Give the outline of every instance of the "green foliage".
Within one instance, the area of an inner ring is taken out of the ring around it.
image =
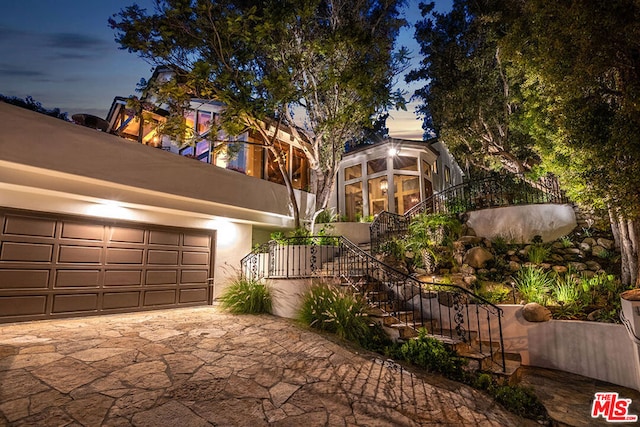
[[[513,116],[518,113],[519,87],[517,77],[509,74],[497,45],[506,27],[502,18],[509,15],[504,5],[497,2],[456,1],[450,12],[442,14],[433,11],[433,4],[423,7],[422,11],[424,19],[416,24],[416,38],[420,45],[423,57],[420,68],[410,71],[408,81],[423,81],[426,85],[415,92],[423,102],[418,111],[425,117],[424,128],[435,131],[447,144],[460,163],[467,162],[485,169],[500,168],[504,163],[512,171],[524,170],[524,163],[536,163],[537,156],[531,149],[531,136],[510,126]],[[462,204],[452,204],[453,211],[462,208]]]
[[[527,254],[529,262],[536,264],[539,264],[545,261],[549,257],[551,253],[551,249],[547,246],[542,244],[534,244],[529,247]]]
[[[243,278],[235,278],[229,286],[225,290],[220,299],[221,304],[224,309],[236,314],[249,314],[270,313],[272,306],[271,294],[268,286],[256,280],[252,280]]]
[[[492,244],[491,246],[494,251],[495,255],[502,255],[507,253],[509,249],[509,245],[507,239],[503,236],[497,236],[492,240]]]
[[[561,280],[558,278],[552,289],[553,297],[558,304],[566,306],[573,305],[575,306],[580,300],[580,291],[576,284],[569,280]]]
[[[535,302],[541,304],[545,304],[547,300],[548,296],[547,294],[551,288],[553,283],[553,278],[546,272],[539,268],[531,266],[527,266],[520,269],[514,279],[517,290],[524,299],[528,302]]]
[[[368,343],[375,341],[372,337],[367,316],[367,303],[355,295],[341,291],[334,287],[322,284],[313,286],[303,299],[302,305],[298,316],[301,322],[314,328],[336,334],[340,338],[359,343]]]
[[[572,242],[570,237],[568,236],[561,236],[559,240],[564,248],[569,248],[573,246],[573,242]]]
[[[462,376],[462,372],[463,360],[456,356],[454,352],[446,348],[444,344],[436,339],[428,336],[427,329],[421,328],[418,332],[418,337],[407,341],[400,347],[398,351],[403,360],[415,365],[426,369],[432,372],[437,372],[453,378],[458,378]]]
[[[320,224],[336,222],[340,219],[337,213],[330,209],[326,209],[322,211],[316,216],[315,222],[316,224]]]
[[[501,284],[493,284],[489,285],[485,283],[481,283],[480,287],[477,291],[478,295],[482,297],[491,303],[496,304],[503,304],[513,300],[512,294],[513,290],[510,288]]]
[[[346,141],[358,139],[369,125],[388,109],[405,106],[402,94],[392,90],[394,78],[405,69],[408,59],[406,48],[395,49],[395,41],[405,21],[400,15],[402,2],[398,0],[351,3],[341,1],[328,7],[321,1],[244,2],[233,0],[213,1],[159,1],[151,12],[136,5],[123,9],[108,20],[120,46],[156,64],[169,64],[177,73],[176,84],[159,87],[157,98],[168,105],[172,117],[180,119],[189,97],[220,102],[226,105],[221,117],[221,126],[229,135],[237,135],[252,127],[262,138],[261,142],[270,150],[275,145],[268,128],[274,124],[292,129],[297,139],[305,141],[305,152],[317,174],[317,208],[326,207]],[[165,97],[162,92],[174,92]]]
[[[519,386],[503,385],[489,388],[490,394],[501,404],[510,411],[521,416],[533,419],[542,419],[547,416],[547,412],[544,406],[536,396],[532,389]]]

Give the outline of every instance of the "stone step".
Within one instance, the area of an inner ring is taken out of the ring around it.
[[[391,300],[391,296],[390,296],[388,291],[370,291],[365,294],[367,299],[372,302],[387,302]]]

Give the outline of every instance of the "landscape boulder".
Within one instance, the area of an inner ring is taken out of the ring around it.
[[[483,247],[473,247],[466,253],[464,259],[464,263],[472,267],[477,268],[484,268],[487,262],[493,260],[494,258],[493,254],[490,251]]]
[[[537,303],[527,303],[522,309],[522,314],[524,319],[530,322],[545,322],[551,320],[551,312],[545,307]]]

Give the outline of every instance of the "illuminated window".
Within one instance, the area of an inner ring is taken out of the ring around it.
[[[197,116],[197,126],[196,131],[198,135],[202,135],[208,131],[211,126],[212,113],[207,111],[198,111]]]
[[[272,182],[278,183],[284,185],[284,179],[280,171],[279,167],[271,150],[266,151],[268,155],[267,164],[267,179]],[[289,171],[289,145],[285,143],[279,142],[275,142],[275,149],[279,151],[281,156],[284,161],[284,166],[285,170]]]
[[[450,169],[446,164],[444,167],[444,179],[445,183],[451,183],[451,176]]]
[[[307,191],[309,186],[309,163],[307,158],[303,151],[294,147],[292,150],[292,184],[294,188]]]
[[[363,201],[362,182],[356,182],[345,186],[345,207],[346,215],[349,221],[356,221],[357,217],[363,215]]]
[[[394,156],[393,159],[393,168],[396,170],[417,171],[418,169],[417,163],[417,159],[413,157],[399,156]]]
[[[369,201],[369,214],[374,215],[386,210],[388,210],[388,194],[389,184],[385,175],[383,177],[368,179]]]
[[[359,164],[345,168],[344,173],[344,177],[345,181],[348,181],[354,179],[360,178],[362,175],[362,168],[360,164]]]
[[[396,208],[396,213],[403,214],[412,207],[420,202],[420,180],[418,176],[394,175],[394,196]]]

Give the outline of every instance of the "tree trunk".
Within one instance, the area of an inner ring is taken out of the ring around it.
[[[301,226],[300,219],[299,208],[295,194],[285,162],[283,162],[282,156],[278,149],[274,145],[270,145],[266,147],[271,151],[274,156],[279,169],[283,178],[289,197],[289,201],[292,212],[294,219],[294,225],[295,229],[299,229]]]
[[[621,280],[623,284],[638,287],[640,286],[640,254],[638,244],[640,241],[640,219],[625,219],[623,216],[610,213],[611,225],[614,235],[618,235],[619,239],[621,255]]]

